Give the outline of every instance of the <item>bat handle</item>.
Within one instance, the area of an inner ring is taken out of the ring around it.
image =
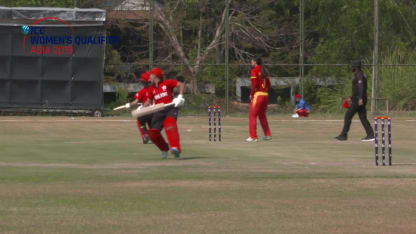
[[[122,110],[120,109],[125,109],[125,107],[121,106],[123,107],[117,107],[113,109],[113,111]]]

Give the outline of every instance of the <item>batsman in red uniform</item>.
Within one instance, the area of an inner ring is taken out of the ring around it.
[[[251,91],[250,96],[251,100],[249,112],[249,131],[250,137],[245,140],[248,142],[257,142],[258,140],[256,128],[257,128],[257,117],[259,118],[261,125],[265,135],[264,140],[271,140],[271,134],[268,123],[266,115],[267,108],[268,102],[268,91],[270,87],[270,81],[266,69],[262,66],[262,62],[261,58],[251,60],[252,69],[251,72]]]
[[[139,108],[149,99],[150,95],[149,84],[149,79],[150,73],[151,72],[147,71],[146,72],[141,74],[140,80],[141,80],[144,86],[144,88],[137,92],[134,97],[134,101],[125,105],[126,108],[128,109],[132,106],[139,104]],[[147,144],[149,141],[149,134],[148,136],[147,126],[151,125],[152,116],[151,114],[149,115],[143,116],[137,119],[137,126],[140,133],[143,144]]]
[[[183,99],[184,83],[171,79],[164,79],[163,72],[160,68],[153,68],[150,73],[150,80],[152,84],[150,92],[150,98],[145,105],[151,104],[150,103],[151,98],[154,102],[154,104],[165,103],[165,104],[174,103],[174,105],[168,107],[161,111],[154,113],[151,122],[151,128],[148,130],[149,136],[152,141],[162,152],[162,159],[166,159],[169,149],[176,159],[180,158],[181,149],[180,144],[180,139],[177,125],[178,107],[183,105],[185,100]],[[173,99],[173,90],[175,87],[179,87],[179,96]],[[161,134],[161,131],[164,127],[169,144],[169,146]]]

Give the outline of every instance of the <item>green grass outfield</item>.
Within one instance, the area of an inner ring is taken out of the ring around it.
[[[348,142],[338,142],[333,139],[339,132],[342,126],[342,119],[311,118],[307,120],[293,120],[286,117],[276,116],[269,119],[274,139],[270,142],[244,143],[248,131],[246,118],[228,117],[222,119],[223,139],[222,143],[208,143],[207,117],[181,117],[179,122],[183,151],[182,160],[160,160],[160,154],[154,145],[141,145],[138,140],[138,133],[135,122],[126,117],[101,118],[33,117],[0,117],[0,232],[5,233],[416,233],[416,122],[414,117],[395,117],[392,122],[393,144],[393,167],[374,167],[374,143],[363,143],[358,140],[364,136],[364,131],[355,116]]]

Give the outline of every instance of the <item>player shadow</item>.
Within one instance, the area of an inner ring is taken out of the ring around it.
[[[392,166],[416,166],[416,163],[392,163]]]
[[[195,156],[197,157],[181,157],[180,160],[194,160],[201,159],[205,159],[206,157],[199,156],[201,157]]]

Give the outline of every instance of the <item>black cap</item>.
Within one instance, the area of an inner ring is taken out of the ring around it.
[[[355,61],[351,61],[351,67],[357,67],[361,68],[361,61],[359,60],[353,60]]]
[[[258,57],[253,60],[256,61],[257,65],[263,65],[263,61],[261,57]]]

